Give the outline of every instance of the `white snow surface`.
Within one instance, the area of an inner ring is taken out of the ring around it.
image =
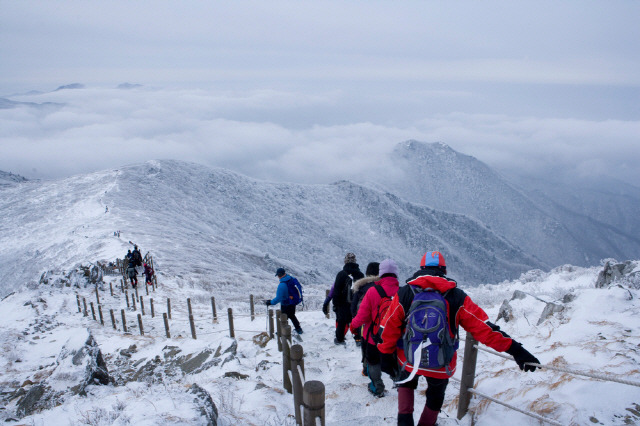
[[[3,393],[47,379],[62,388],[73,378],[68,365],[56,365],[61,350],[72,341],[86,338],[88,329],[100,347],[112,376],[122,376],[127,368],[134,371],[163,354],[163,348],[177,346],[184,355],[230,347],[235,341],[228,336],[227,307],[233,307],[237,352],[222,364],[191,375],[179,371],[163,372],[162,381],[149,379],[118,384],[88,386],[86,396],[68,396],[64,403],[7,424],[53,425],[85,424],[100,425],[165,425],[206,423],[186,391],[194,382],[209,392],[219,411],[218,425],[293,425],[293,397],[282,389],[282,356],[274,339],[263,348],[252,341],[253,337],[267,330],[266,308],[258,304],[254,321],[249,316],[248,289],[244,292],[245,302],[229,301],[220,293],[215,294],[219,322],[213,323],[209,291],[181,286],[176,278],[164,277],[157,291],[141,292],[147,308],[143,319],[145,335],[140,336],[134,310],[126,307],[118,276],[107,276],[99,290],[106,326],[77,311],[76,294],[96,303],[94,288],[48,285],[16,292],[0,301],[0,372],[0,385]],[[494,322],[501,304],[519,290],[528,296],[510,301],[515,319],[496,323],[540,359],[540,363],[640,382],[640,290],[622,281],[598,290],[593,286],[600,268],[581,268],[566,265],[549,272],[531,271],[517,280],[465,289],[472,299],[484,308]],[[547,370],[524,374],[513,361],[479,351],[476,375],[476,390],[567,425],[603,424],[608,426],[640,423],[640,388]],[[334,318],[327,319],[319,310],[320,297],[310,296],[305,310],[297,313],[304,330],[303,345],[306,380],[321,380],[326,386],[326,422],[331,425],[396,424],[397,394],[386,375],[387,396],[375,399],[366,389],[368,378],[361,376],[360,350],[350,338],[345,347],[333,345]],[[450,425],[539,425],[539,421],[477,397],[472,398],[470,412],[461,421],[456,419],[459,384],[451,380],[439,424]],[[165,337],[161,313],[166,312],[166,298],[172,298],[171,339]],[[537,324],[546,301],[563,305],[565,309]],[[187,296],[191,299],[197,330],[197,340],[192,339],[187,317]],[[130,334],[121,332],[120,309],[125,309]],[[14,399],[0,412],[7,420],[16,406]],[[136,346],[127,365],[123,364],[121,351]],[[108,309],[115,309],[119,330],[112,329]],[[416,420],[424,403],[424,393],[416,395]],[[255,294],[256,300],[275,293],[276,282],[273,278],[270,294]],[[149,297],[155,299],[155,318],[150,317]],[[247,376],[241,379],[224,376],[231,371]],[[561,302],[568,293],[574,297],[572,301]],[[424,390],[427,382],[421,381],[419,390]],[[461,363],[454,377],[460,378]],[[110,285],[114,287],[114,296],[110,296]],[[464,354],[464,342],[458,353]]]

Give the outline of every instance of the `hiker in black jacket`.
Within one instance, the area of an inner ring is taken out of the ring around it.
[[[352,318],[351,311],[351,306],[352,294],[351,287],[352,283],[364,277],[364,274],[360,271],[359,266],[356,262],[356,256],[352,253],[347,253],[344,260],[344,267],[336,276],[333,287],[323,305],[323,312],[327,315],[329,303],[333,300],[333,310],[336,314],[336,329],[334,341],[335,344],[345,344],[345,336]]]

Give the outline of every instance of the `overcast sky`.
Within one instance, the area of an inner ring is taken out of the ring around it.
[[[159,158],[175,158],[228,168],[262,179],[328,183],[376,166],[394,167],[383,160],[396,144],[407,139],[443,143],[501,169],[528,172],[568,171],[584,174],[606,174],[638,185],[640,174],[640,2],[636,1],[437,1],[337,1],[178,1],[0,1],[0,97],[19,102],[61,104],[35,107],[0,108],[0,169],[35,178],[54,178]],[[85,86],[81,89],[54,90],[74,82]],[[116,87],[125,82],[141,86],[126,90]]]

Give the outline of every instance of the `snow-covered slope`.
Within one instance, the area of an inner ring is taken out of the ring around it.
[[[149,298],[144,294],[147,310],[143,318],[146,336],[140,336],[133,309],[127,309],[122,294],[118,291],[119,277],[108,277],[99,286],[106,326],[77,312],[76,293],[95,303],[94,286],[75,278],[68,288],[62,275],[51,274],[40,287],[15,293],[0,301],[0,415],[5,424],[66,425],[154,425],[207,424],[207,393],[217,408],[219,425],[293,425],[293,398],[282,389],[282,356],[274,339],[261,346],[262,340],[254,338],[266,330],[264,309],[253,322],[248,315],[248,303],[228,302],[226,293],[216,293],[220,322],[213,324],[206,290],[180,286],[177,278],[165,276],[158,290],[150,294],[156,301],[156,318],[149,316]],[[550,272],[530,271],[515,281],[464,289],[488,313],[490,318],[539,358],[542,364],[640,382],[640,300],[639,261],[627,264],[630,274],[601,288],[594,287],[600,268],[560,267]],[[549,370],[524,374],[514,362],[481,351],[478,355],[476,390],[515,406],[567,425],[624,425],[640,423],[640,388]],[[309,300],[315,309],[298,312],[304,331],[302,345],[304,350],[306,380],[321,380],[326,386],[326,418],[329,425],[363,425],[396,424],[397,396],[389,377],[383,377],[389,389],[385,398],[375,398],[366,391],[367,378],[361,375],[360,351],[350,339],[345,347],[333,345],[334,318],[327,319],[318,309],[320,297]],[[469,413],[460,421],[455,420],[459,386],[454,379],[449,385],[439,424],[469,426],[538,425],[539,421],[478,397],[472,399]],[[91,334],[92,348],[99,348],[111,378],[110,385],[84,384],[80,393],[77,384],[84,374],[81,352],[75,351]],[[119,314],[117,330],[112,329],[108,309],[127,312],[130,334],[123,334]],[[185,298],[191,297],[199,339],[192,340],[187,320]],[[165,297],[172,297],[171,340],[165,337],[161,314],[166,311]],[[225,307],[234,307],[236,339],[229,338]],[[550,301],[559,307],[549,317],[542,316]],[[422,392],[416,395],[417,418],[425,397]],[[113,297],[108,290],[110,282],[117,289]],[[453,377],[460,378],[461,367]],[[257,292],[256,298],[268,295]]]
[[[2,189],[0,235],[0,293],[4,294],[22,284],[36,280],[47,269],[68,268],[76,264],[122,258],[133,240],[144,250],[153,250],[163,270],[193,285],[221,288],[254,285],[272,278],[276,266],[285,266],[309,284],[327,286],[341,267],[346,251],[355,251],[364,270],[367,262],[390,257],[396,259],[405,275],[414,269],[425,250],[438,249],[446,253],[450,271],[466,284],[501,281],[543,264],[512,245],[477,221],[463,215],[447,213],[404,201],[393,195],[346,182],[329,185],[305,185],[262,182],[229,171],[176,161],[155,161],[51,182],[30,182]],[[120,239],[112,234],[120,229]]]
[[[368,179],[374,179],[375,184],[407,200],[426,205],[437,210],[466,214],[482,222],[495,233],[505,237],[508,241],[541,261],[548,269],[564,263],[586,266],[592,265],[607,257],[627,258],[632,257],[640,250],[640,236],[637,229],[627,225],[635,222],[633,211],[640,209],[637,192],[620,186],[621,195],[613,196],[617,188],[608,188],[610,196],[602,197],[583,187],[581,192],[571,194],[571,187],[559,181],[547,182],[544,192],[533,192],[531,183],[526,191],[515,185],[475,158],[460,153],[441,143],[426,144],[414,141],[407,141],[396,146],[393,155],[394,168],[387,173],[383,171]],[[611,221],[605,220],[608,211],[616,219]],[[618,223],[627,226],[616,227]]]

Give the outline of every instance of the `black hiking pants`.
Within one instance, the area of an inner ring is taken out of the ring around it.
[[[296,309],[296,305],[281,305],[281,313],[285,314],[292,323],[294,327],[296,331],[302,330],[299,322],[295,314]]]
[[[336,330],[335,334],[337,342],[343,342],[346,334],[349,328],[352,318],[350,307],[347,303],[344,305],[334,306],[334,310],[336,314]]]
[[[446,390],[449,380],[429,377],[425,377],[427,383],[425,407],[427,407],[432,410],[439,412],[443,404]],[[398,400],[399,413],[406,413],[413,412],[413,392],[417,389],[420,375],[416,375],[411,381],[398,385],[397,388],[407,388],[411,390],[410,397],[408,393],[399,391]],[[404,369],[400,374],[398,382],[405,379],[411,374]]]

